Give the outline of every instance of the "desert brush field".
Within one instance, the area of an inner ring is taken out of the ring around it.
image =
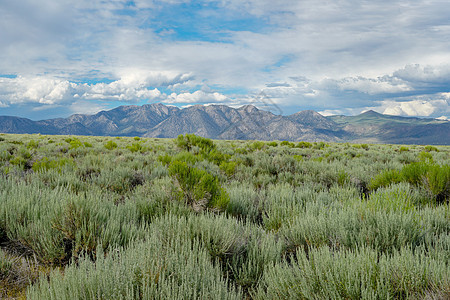
[[[193,135],[182,135],[175,139],[0,134],[0,297],[26,299],[447,299],[450,293],[450,216],[449,207],[450,185],[450,146],[432,146],[332,143],[237,141],[212,140]]]

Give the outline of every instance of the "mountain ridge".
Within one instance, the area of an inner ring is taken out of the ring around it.
[[[75,114],[68,117],[34,121],[24,118],[9,116],[0,116],[0,133],[31,133],[75,135],[122,136],[135,136],[165,138],[173,138],[181,134],[192,133],[213,139],[274,140],[305,141],[316,142],[320,141],[337,142],[366,142],[400,144],[423,144],[450,145],[450,122],[444,120],[411,118],[385,115],[372,111],[367,111],[357,116],[324,116],[317,112],[310,110],[301,111],[287,116],[278,115],[259,109],[251,104],[235,108],[224,105],[195,105],[183,109],[158,103],[153,104],[120,106],[110,110],[102,111],[92,115],[80,114]]]

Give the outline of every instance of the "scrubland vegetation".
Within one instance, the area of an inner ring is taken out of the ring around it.
[[[343,144],[242,141],[213,141],[192,135],[181,136],[174,140],[164,139],[22,135],[0,135],[0,296],[33,299],[442,299],[448,299],[450,291],[450,216],[449,209],[450,179],[450,147],[355,144]]]

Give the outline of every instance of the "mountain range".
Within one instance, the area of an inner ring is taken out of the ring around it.
[[[301,111],[288,116],[276,115],[270,112],[261,110],[251,105],[234,108],[223,105],[196,105],[182,109],[172,106],[167,106],[160,103],[153,104],[122,106],[92,115],[76,114],[69,117],[35,121],[24,118],[8,116],[0,116],[0,133],[33,133],[67,135],[128,136],[154,137],[161,138],[173,138],[181,134],[192,133],[208,138],[217,139],[310,141],[314,142],[319,141],[340,142],[406,144],[427,144],[450,145],[450,122],[445,120],[415,118],[392,116],[380,114],[373,111],[368,111],[356,116],[330,116],[326,117],[312,110]]]

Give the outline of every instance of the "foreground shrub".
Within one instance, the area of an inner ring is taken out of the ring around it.
[[[169,167],[169,174],[175,178],[180,187],[183,199],[190,205],[193,205],[194,209],[196,208],[200,209],[204,206],[212,208],[225,209],[229,201],[229,197],[224,189],[222,189],[217,178],[216,178],[207,172],[190,166],[187,163],[178,161],[173,161]]]
[[[450,191],[450,166],[446,164],[441,166],[436,164],[423,162],[414,162],[403,167],[402,171],[392,170],[383,171],[372,179],[369,186],[370,189],[375,190],[381,187],[386,187],[393,183],[406,182],[414,186],[425,188],[428,192],[432,200],[436,200],[440,202],[448,200]]]
[[[428,257],[422,252],[417,253],[407,250],[402,250],[389,255],[379,255],[376,251],[363,248],[355,251],[333,251],[327,247],[317,249],[310,249],[307,253],[300,249],[290,258],[291,264],[286,262],[278,263],[272,267],[268,268],[257,291],[254,296],[257,299],[397,299],[435,297],[444,296],[447,291],[441,289],[450,284],[449,279],[449,266]]]
[[[39,283],[29,289],[27,295],[27,299],[242,299],[241,293],[230,286],[222,276],[221,270],[211,262],[209,255],[200,245],[198,240],[191,241],[182,237],[171,237],[167,240],[158,239],[156,234],[151,234],[146,240],[125,251],[121,250],[114,251],[108,256],[99,255],[94,263],[88,258],[84,258],[66,268],[63,276],[59,271],[55,271],[47,278],[42,278]]]
[[[64,166],[73,166],[74,164],[73,160],[65,158],[57,159],[50,159],[46,157],[43,157],[42,159],[35,161],[32,167],[33,171],[36,172],[45,172],[51,169],[54,169],[60,172]]]
[[[108,141],[105,145],[104,143],[104,147],[109,150],[112,150],[118,147],[116,143],[112,141]]]

